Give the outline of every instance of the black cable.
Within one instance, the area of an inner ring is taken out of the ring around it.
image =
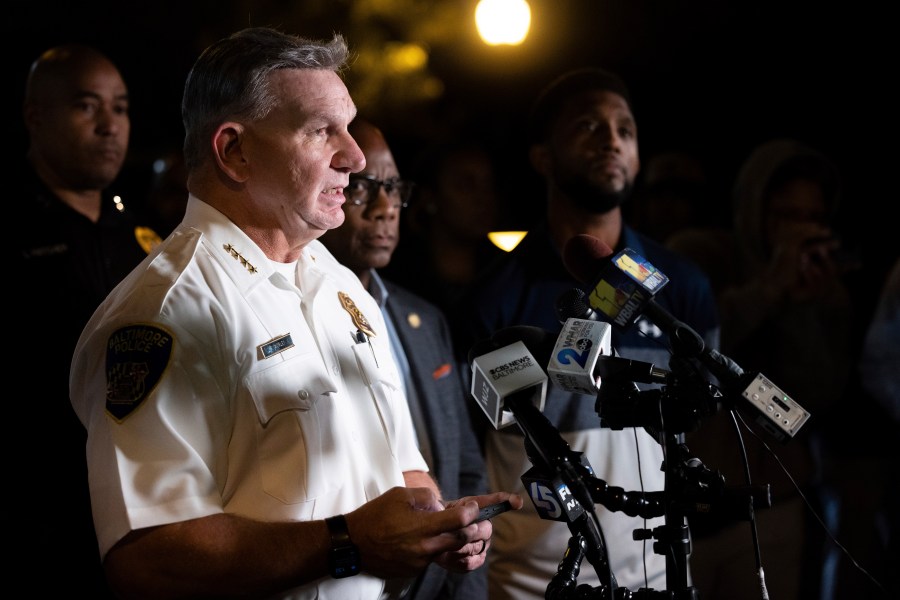
[[[762,563],[761,552],[761,546],[759,541],[753,497],[749,495],[748,499],[749,505],[749,522],[755,555],[757,570],[760,586],[762,600],[768,600],[769,597],[765,581],[765,575]],[[746,448],[739,426],[737,412],[733,409],[728,411],[734,429],[737,437],[745,472],[745,479],[748,487],[752,485],[752,480]]]
[[[856,569],[865,576],[884,594],[886,598],[890,596],[884,585],[859,564],[855,558],[850,554],[849,550],[838,541],[790,473],[784,465],[780,458],[771,448],[757,432],[750,427],[739,414],[734,414],[736,418],[744,428],[760,442],[765,449],[775,460],[784,474],[786,475],[808,509],[819,524],[830,541],[836,545]]]

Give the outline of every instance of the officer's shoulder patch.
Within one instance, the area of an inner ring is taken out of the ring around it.
[[[159,382],[169,363],[175,339],[171,333],[157,325],[147,324],[134,324],[117,329],[108,338],[106,361],[107,384],[106,399],[106,411],[120,423],[143,403]]]

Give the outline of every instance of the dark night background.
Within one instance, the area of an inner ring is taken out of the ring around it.
[[[534,199],[536,181],[524,157],[523,126],[530,101],[545,82],[568,68],[592,64],[618,71],[631,88],[639,129],[642,160],[666,150],[688,151],[702,160],[718,197],[715,217],[727,218],[730,186],[741,162],[756,144],[775,136],[798,137],[823,151],[839,164],[846,185],[840,230],[847,243],[861,247],[876,277],[899,249],[891,218],[897,193],[893,185],[896,130],[896,39],[889,31],[887,4],[743,0],[530,0],[533,27],[522,47],[489,47],[478,41],[473,24],[474,0],[310,0],[202,0],[117,2],[31,1],[13,0],[5,5],[4,36],[12,93],[8,93],[8,136],[25,148],[20,113],[23,83],[30,63],[45,47],[78,40],[99,46],[120,66],[132,96],[132,131],[129,173],[141,173],[158,152],[181,143],[180,98],[183,81],[194,59],[207,44],[247,25],[269,25],[309,37],[330,37],[332,32],[342,32],[361,57],[350,69],[348,83],[359,107],[385,129],[402,169],[430,137],[455,129],[488,136],[501,153],[511,202],[510,224],[525,224],[539,209]],[[430,50],[425,75],[444,86],[440,99],[422,98],[422,75],[384,74],[386,50],[393,42],[418,42]]]
[[[181,145],[180,93],[189,68],[206,45],[246,26],[269,25],[306,37],[329,38],[333,32],[343,33],[359,58],[348,71],[348,86],[360,110],[383,128],[403,171],[429,140],[453,130],[486,137],[501,155],[510,226],[524,226],[539,213],[542,190],[525,157],[524,126],[529,104],[546,82],[569,68],[596,64],[620,73],[630,87],[638,126],[642,162],[663,151],[689,152],[701,160],[713,184],[713,219],[727,225],[732,183],[740,165],[756,145],[775,137],[795,137],[819,149],[836,162],[844,180],[843,208],[836,227],[847,245],[860,250],[864,269],[848,279],[858,304],[860,323],[866,323],[883,279],[900,250],[897,215],[897,39],[891,3],[764,0],[530,0],[533,27],[523,46],[493,49],[478,41],[472,17],[477,0],[190,0],[131,1],[9,0],[4,4],[3,35],[7,82],[5,132],[13,153],[24,153],[26,140],[21,115],[22,92],[29,65],[47,47],[70,42],[88,42],[105,52],[119,67],[130,90],[132,127],[130,155],[123,178],[139,193],[154,156]],[[841,430],[847,447],[887,444],[866,407],[846,406],[846,430]],[[411,73],[392,71],[388,58],[398,43],[416,42],[429,50],[427,68]],[[441,96],[427,97],[425,90],[443,89]]]

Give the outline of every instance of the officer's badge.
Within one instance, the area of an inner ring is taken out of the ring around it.
[[[135,227],[135,238],[144,251],[149,254],[153,248],[159,245],[162,241],[161,237],[152,229],[147,227],[137,226],[139,227]]]
[[[339,291],[338,296],[342,306],[350,315],[353,322],[356,328],[371,337],[376,335],[366,317],[361,312],[350,297],[346,293]]]
[[[106,410],[118,423],[135,411],[156,387],[169,363],[174,341],[170,333],[154,325],[138,324],[121,328],[112,333],[107,344],[106,370],[107,374]]]

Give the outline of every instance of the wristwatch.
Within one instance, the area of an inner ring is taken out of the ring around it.
[[[331,576],[336,579],[348,577],[359,574],[361,569],[360,556],[357,546],[351,541],[345,517],[342,514],[324,519],[330,533],[332,546],[328,562]]]

